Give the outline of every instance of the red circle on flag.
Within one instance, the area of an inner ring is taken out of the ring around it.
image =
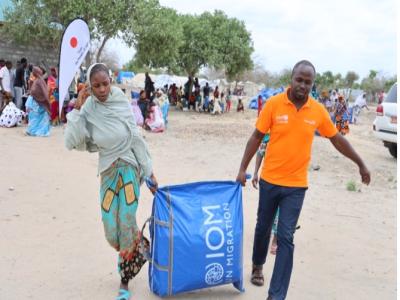
[[[78,46],[78,41],[76,37],[72,37],[70,40],[70,44],[72,48],[76,48],[77,44]]]

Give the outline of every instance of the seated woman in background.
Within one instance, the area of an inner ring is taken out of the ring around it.
[[[138,105],[141,111],[144,120],[146,118],[149,104],[150,100],[148,99],[145,91],[141,89],[139,99],[138,101]]]
[[[145,121],[145,129],[149,130],[153,132],[162,132],[165,130],[165,126],[161,110],[160,110],[159,106],[152,102],[151,102],[149,106],[148,116],[147,117]]]
[[[138,99],[135,99],[135,98],[131,100],[131,106],[133,114],[135,119],[136,125],[142,127],[144,122],[144,121],[141,110],[140,109],[138,105]]]
[[[7,98],[6,101],[6,106],[2,109],[4,110],[0,110],[0,127],[5,127],[9,128],[17,126],[22,124],[22,120],[25,115],[25,113],[16,106],[11,100],[11,98]]]

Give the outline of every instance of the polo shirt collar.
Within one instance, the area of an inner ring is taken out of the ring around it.
[[[290,88],[288,88],[285,90],[285,94],[284,101],[286,104],[295,105],[289,100],[288,95]],[[310,108],[311,104],[311,98],[312,97],[308,96],[307,102],[303,105],[301,109],[306,108]]]

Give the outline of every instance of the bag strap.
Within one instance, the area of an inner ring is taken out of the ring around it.
[[[154,218],[155,217],[151,216],[145,221],[142,227],[141,232],[140,242],[140,246],[142,250],[143,255],[148,262],[153,263],[152,256],[151,258],[150,252],[150,248],[152,243],[150,243],[150,247],[146,250],[144,238],[144,232],[146,225],[150,223]]]

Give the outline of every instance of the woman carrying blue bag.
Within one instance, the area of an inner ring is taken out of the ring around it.
[[[99,162],[98,171],[101,176],[100,199],[101,209],[106,238],[112,247],[119,252],[118,261],[118,268],[121,279],[120,289],[116,300],[127,300],[131,298],[127,283],[135,276],[146,261],[139,246],[141,235],[136,222],[136,213],[140,192],[140,186],[147,176],[155,183],[150,189],[154,194],[157,189],[158,185],[153,173],[151,158],[147,146],[136,125],[128,99],[118,87],[111,87],[111,80],[108,69],[104,64],[93,64],[88,71],[87,89],[83,89],[79,94],[74,109],[67,116],[68,121],[65,133],[66,148],[92,152],[99,152]]]

